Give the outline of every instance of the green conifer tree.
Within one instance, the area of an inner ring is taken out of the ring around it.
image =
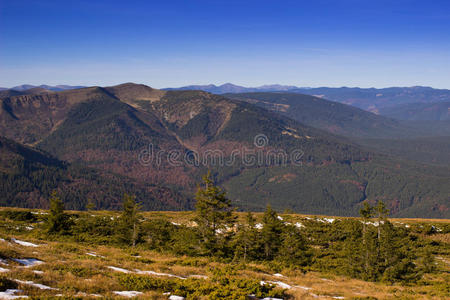
[[[278,260],[283,263],[287,266],[307,266],[310,262],[310,254],[308,250],[307,244],[305,240],[301,234],[299,229],[293,225],[286,225],[283,231],[282,236],[282,240],[278,255]]]
[[[263,248],[264,258],[268,260],[272,260],[277,254],[281,243],[281,234],[283,230],[283,223],[279,220],[276,212],[268,205],[264,213],[262,223],[263,223],[263,227],[261,231],[261,237]]]
[[[119,218],[118,223],[118,227],[119,239],[123,242],[131,245],[134,247],[138,241],[140,236],[139,227],[140,229],[140,219],[139,212],[141,208],[140,204],[136,202],[136,197],[126,194],[124,196],[122,215]]]
[[[64,211],[64,205],[62,201],[58,196],[57,191],[53,191],[49,200],[50,204],[50,208],[49,213],[46,224],[47,229],[47,233],[52,234],[67,234],[70,229],[71,225],[70,218]]]
[[[246,219],[246,223],[238,226],[237,233],[234,242],[235,256],[235,260],[243,261],[245,263],[249,260],[257,259],[259,255],[258,250],[260,247],[260,242],[258,238],[258,232],[254,225],[256,221],[254,217],[251,212],[248,212]]]
[[[198,230],[200,237],[200,242],[205,254],[222,256],[223,255],[228,242],[231,237],[232,229],[234,225],[236,218],[233,214],[231,202],[226,196],[225,192],[215,185],[212,180],[210,171],[203,177],[204,187],[199,187],[196,196],[196,216],[194,219],[198,226]]]
[[[372,243],[370,243],[370,239],[369,235],[368,224],[370,220],[373,216],[373,207],[372,207],[368,204],[370,203],[364,202],[363,206],[364,207],[360,209],[360,215],[362,218],[363,225],[362,234],[362,245],[364,254],[363,258],[363,262],[365,277],[366,278],[370,277],[369,273],[371,273],[370,270],[371,265],[370,264],[370,256],[372,248]]]

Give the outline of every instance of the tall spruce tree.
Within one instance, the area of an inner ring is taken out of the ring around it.
[[[122,214],[119,218],[118,223],[118,227],[119,239],[123,242],[131,245],[134,247],[138,241],[139,237],[140,218],[139,213],[141,209],[140,204],[136,202],[136,197],[131,195],[125,194],[124,197]]]
[[[289,267],[305,266],[309,264],[311,255],[310,254],[306,241],[301,234],[299,229],[293,225],[286,225],[283,230],[282,237],[281,235],[282,240],[279,251],[278,256],[278,260],[284,264]]]
[[[265,259],[271,260],[275,257],[278,252],[279,248],[281,244],[281,236],[283,229],[283,223],[278,218],[277,212],[273,210],[269,204],[264,213],[262,223],[263,223],[263,227],[261,231],[261,238],[263,246],[263,251]]]
[[[373,217],[373,209],[368,202],[364,202],[363,206],[360,210],[360,215],[362,219],[363,224],[362,235],[362,243],[364,255],[363,254],[364,270],[365,276],[366,278],[370,277],[370,267],[371,269],[370,260],[370,256],[373,249],[370,237],[369,227],[368,227],[370,219]]]
[[[249,260],[258,259],[259,255],[260,242],[258,236],[258,232],[255,226],[256,221],[254,217],[251,212],[248,212],[246,216],[246,222],[243,224],[238,226],[236,236],[234,242],[235,255],[234,259],[245,263]]]
[[[198,225],[198,230],[200,237],[200,241],[204,254],[211,255],[223,255],[228,242],[231,236],[231,230],[234,225],[236,218],[233,214],[231,202],[226,196],[225,192],[217,186],[214,183],[211,177],[211,172],[209,171],[203,178],[203,187],[199,187],[195,197],[196,201],[196,216],[194,220]]]
[[[71,225],[70,216],[64,212],[64,205],[62,201],[59,197],[56,191],[53,191],[49,200],[50,204],[50,208],[49,213],[46,224],[47,229],[47,233],[52,234],[57,234],[55,233],[63,234],[67,233],[70,229]]]

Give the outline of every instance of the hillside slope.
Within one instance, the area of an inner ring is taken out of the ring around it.
[[[67,209],[85,209],[86,205],[89,200],[93,202],[97,208],[112,209],[120,209],[123,193],[137,194],[145,209],[160,209],[177,210],[193,208],[186,197],[169,188],[152,184],[141,185],[125,177],[63,162],[42,151],[19,144],[9,139],[0,136],[0,206],[10,206],[34,208],[48,208],[48,196],[55,189],[64,201]]]
[[[450,90],[419,86],[409,87],[372,88],[342,87],[335,88],[328,87],[308,88],[304,88],[292,86],[274,85],[269,85],[258,87],[245,87],[228,83],[220,86],[212,85],[195,85],[176,88],[168,88],[164,90],[200,90],[218,94],[235,93],[274,92],[284,92],[304,94],[326,99],[350,105],[366,110],[377,113],[382,109],[402,104],[413,103],[422,103],[445,102],[450,101]]]
[[[312,96],[292,93],[242,93],[240,94],[225,94],[225,96],[254,104],[269,110],[286,116],[310,126],[322,129],[329,132],[350,137],[376,138],[413,137],[435,135],[447,135],[450,131],[450,126],[444,122],[441,126],[433,126],[436,124],[427,124],[408,121],[401,121],[371,113],[355,107],[335,102]]]
[[[419,120],[446,121],[450,120],[450,101],[445,102],[427,103],[411,103],[385,108],[380,109],[379,112],[382,115],[397,119],[404,120]]]
[[[208,168],[213,170],[217,180],[226,188],[233,201],[242,209],[262,210],[269,202],[277,209],[292,209],[299,212],[356,215],[362,201],[382,199],[388,203],[393,215],[410,216],[449,217],[449,170],[411,164],[387,158],[357,146],[347,139],[303,124],[253,105],[200,91],[160,91],[141,85],[126,84],[104,88],[97,87],[39,95],[23,95],[2,99],[0,126],[8,137],[29,144],[34,144],[63,160],[94,168],[98,171],[119,174],[142,186],[150,184],[173,187],[192,195],[201,176]],[[189,207],[188,199],[183,202],[180,206]],[[160,203],[171,202],[166,199],[160,199]]]

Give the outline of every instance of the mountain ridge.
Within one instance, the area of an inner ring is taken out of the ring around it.
[[[262,210],[269,203],[278,210],[291,209],[302,212],[347,215],[355,215],[363,200],[374,201],[383,199],[395,216],[425,216],[444,217],[448,216],[447,169],[402,162],[364,149],[346,138],[314,128],[248,103],[201,91],[158,91],[147,86],[128,83],[111,87],[93,87],[45,94],[21,95],[1,99],[0,116],[0,128],[10,138],[36,146],[69,163],[91,168],[106,174],[116,174],[146,188],[148,184],[170,187],[169,195],[174,195],[179,191],[192,195],[202,174],[209,168],[219,183],[225,187],[234,203],[241,209]],[[288,155],[300,149],[299,166],[291,155],[285,160],[277,156],[249,165],[243,158],[243,154],[235,155],[235,151],[243,149],[266,155],[272,151],[285,151]],[[141,156],[151,144],[154,153],[161,153],[162,160],[143,163]],[[219,151],[225,161],[235,158],[232,164],[213,164],[207,151]],[[185,158],[197,154],[200,161],[193,164]],[[176,207],[189,207],[189,197],[178,203]],[[168,160],[170,155],[184,158],[180,163]],[[173,196],[167,196],[159,203],[172,203]],[[255,137],[263,137],[261,149],[255,142]]]
[[[264,86],[258,87],[246,87],[233,85],[233,91],[225,87],[212,85],[195,85],[177,88],[167,88],[163,90],[177,90],[196,89],[218,94],[233,93],[266,92],[286,92],[304,94],[318,97],[333,101],[355,106],[359,108],[373,112],[378,113],[380,109],[390,107],[401,104],[417,102],[426,103],[446,101],[450,101],[450,89],[436,89],[424,86],[400,87],[374,88],[344,87],[306,87],[284,86],[278,87],[277,85],[264,89]]]

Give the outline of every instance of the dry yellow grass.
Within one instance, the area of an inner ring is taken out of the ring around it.
[[[211,276],[210,268],[224,267],[225,264],[210,261],[206,258],[195,258],[156,252],[139,247],[134,249],[84,244],[69,242],[40,240],[33,230],[16,230],[16,225],[12,226],[5,220],[0,218],[0,237],[6,240],[0,242],[0,254],[8,260],[9,265],[0,265],[11,270],[3,274],[9,278],[43,284],[58,290],[41,290],[26,284],[19,284],[25,295],[40,297],[61,294],[67,297],[79,296],[85,298],[94,298],[93,293],[105,297],[118,297],[111,292],[122,290],[116,276],[121,273],[108,268],[110,266],[131,270],[145,270],[172,274],[184,277],[191,275]],[[438,266],[443,272],[439,275],[427,275],[421,284],[412,286],[390,285],[367,282],[346,277],[314,272],[303,273],[299,271],[286,270],[282,272],[283,277],[274,276],[266,264],[249,264],[245,270],[238,271],[240,276],[265,281],[281,281],[292,286],[287,293],[295,299],[333,299],[333,297],[343,297],[347,299],[370,296],[379,299],[450,299],[450,256],[441,256],[437,258]],[[193,212],[143,212],[145,218],[164,217],[174,222],[187,224],[193,216]],[[11,258],[37,258],[45,263],[32,267],[26,268],[11,260]],[[448,223],[450,220],[392,219],[401,223],[416,222]],[[160,292],[153,291],[143,294],[138,298],[147,299],[168,299]],[[436,234],[426,238],[450,244],[450,234]],[[37,247],[26,247],[10,241],[11,237],[40,245]],[[283,214],[282,216],[296,220],[303,219],[306,215]],[[114,215],[118,212],[94,211],[94,215]],[[245,213],[238,213],[240,219],[245,218]],[[94,252],[97,256],[87,255]],[[262,214],[256,214],[258,219]]]

